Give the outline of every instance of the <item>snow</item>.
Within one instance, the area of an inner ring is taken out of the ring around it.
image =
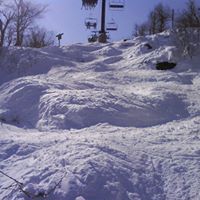
[[[105,44],[76,44],[60,47],[49,47],[38,49],[9,47],[0,49],[0,175],[0,200],[26,200],[30,199],[67,200],[175,200],[200,200],[200,93],[199,56],[191,58],[181,56],[178,48],[174,45],[172,35],[168,32],[156,35],[136,38],[132,40],[122,41]],[[156,71],[155,64],[160,61],[177,62],[177,66],[172,70],[162,71]],[[148,49],[145,44],[151,44],[152,49]]]

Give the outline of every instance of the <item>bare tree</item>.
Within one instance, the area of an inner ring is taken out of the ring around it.
[[[155,34],[156,32],[157,19],[156,12],[155,11],[151,11],[149,15],[149,33],[151,34]]]
[[[12,24],[9,26],[8,27],[6,35],[6,42],[7,46],[11,46],[13,43],[13,38],[14,28]]]
[[[196,27],[200,27],[200,11],[197,5],[195,0],[188,0],[188,1],[186,5],[186,9],[181,12],[178,17],[176,21],[176,26],[179,28]]]
[[[145,22],[139,25],[137,23],[135,26],[134,35],[135,37],[140,36],[144,36],[148,34],[148,24]]]
[[[5,2],[4,0],[0,0],[0,47],[4,45],[9,46],[11,45],[22,46],[22,45],[34,47],[39,47],[52,45],[54,42],[54,36],[53,32],[48,31],[43,28],[39,28],[36,24],[36,19],[40,18],[44,12],[47,6],[33,3],[29,0],[12,0]]]
[[[2,47],[4,45],[6,36],[6,32],[9,28],[9,26],[14,18],[14,14],[12,9],[11,9],[9,5],[4,5],[4,9],[1,9],[0,12],[1,19],[0,20],[0,47]]]
[[[54,36],[53,32],[50,32],[44,29],[45,28],[41,28],[37,26],[30,29],[30,30],[28,35],[25,40],[25,46],[36,48],[42,48],[40,47],[50,46],[54,44],[54,40],[55,36]]]
[[[191,58],[197,53],[200,46],[200,11],[195,0],[188,0],[186,4],[186,8],[181,12],[179,14],[175,22],[176,28],[174,31],[175,42],[176,42],[182,55],[187,56]]]
[[[25,32],[34,22],[37,18],[41,17],[41,16],[44,12],[46,8],[46,6],[41,5],[37,4],[33,4],[31,1],[25,0],[14,0],[13,9],[15,10],[14,19],[14,24],[16,36],[16,40],[15,45],[18,46],[22,46]]]
[[[168,23],[171,18],[171,14],[170,9],[168,6],[164,6],[162,3],[158,3],[160,4],[157,4],[153,10],[153,11],[150,12],[148,19],[149,23],[149,27],[150,33],[151,34],[159,33],[165,31],[168,27]]]
[[[155,10],[157,14],[158,20],[157,19],[158,23],[158,32],[162,32],[167,29],[167,27],[168,23],[171,18],[171,12],[169,8],[170,7],[165,6],[161,3],[159,4],[155,7]]]
[[[140,25],[135,26],[135,33],[136,31],[138,35],[154,34],[159,33],[164,31],[168,28],[169,22],[171,19],[171,11],[169,7],[168,6],[164,6],[162,3],[158,3],[150,13],[148,17],[148,20],[144,23]]]

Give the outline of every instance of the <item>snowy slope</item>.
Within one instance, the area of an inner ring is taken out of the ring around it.
[[[5,200],[39,199],[60,200],[172,200],[200,200],[200,192],[200,81],[199,66],[200,60],[197,56],[192,59],[180,55],[179,49],[175,46],[170,33],[164,33],[157,35],[137,38],[131,40],[105,44],[77,44],[61,47],[51,47],[40,49],[14,48],[2,48],[0,52],[0,161],[0,199]],[[160,61],[178,62],[176,68],[166,71],[156,71],[155,64]],[[151,45],[152,49],[146,47],[147,43]]]

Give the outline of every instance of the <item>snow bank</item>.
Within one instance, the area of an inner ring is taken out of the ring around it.
[[[178,75],[175,71],[161,72],[155,71],[155,63],[162,60],[177,60],[176,51],[176,47],[172,46],[172,42],[168,33],[163,33],[155,36],[141,37],[136,38],[132,41],[120,42],[102,45],[94,44],[87,45],[81,44],[76,44],[60,48],[56,47],[39,49],[30,49],[20,48],[2,49],[0,66],[4,74],[1,77],[1,82],[12,80],[1,85],[0,103],[1,107],[0,116],[4,122],[28,128],[51,129],[67,129],[74,128],[79,129],[101,123],[108,123],[115,126],[132,127],[145,127],[160,124],[179,119],[185,118],[189,116],[189,112],[198,113],[200,109],[192,110],[187,99],[190,98],[181,91],[184,86],[180,85],[187,79],[182,75]],[[151,44],[152,49],[147,49],[145,44]],[[175,89],[166,91],[167,85]],[[144,81],[143,85],[135,83],[140,83]]]
[[[0,54],[0,181],[0,200],[26,200],[30,199],[67,200],[129,200],[200,199],[199,192],[200,169],[199,165],[200,147],[200,93],[199,57],[187,58],[182,58],[172,41],[170,33],[164,33],[153,36],[141,37],[130,40],[116,42],[112,44],[76,44],[64,47],[50,47],[41,49],[11,48],[2,48]],[[160,61],[168,61],[177,62],[176,68],[168,71],[156,71],[155,64]],[[151,49],[146,44],[151,45]]]

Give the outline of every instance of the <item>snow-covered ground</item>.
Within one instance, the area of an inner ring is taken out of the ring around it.
[[[19,48],[14,47],[0,49],[0,200],[20,200],[37,199],[60,200],[200,200],[200,68],[200,59],[197,55],[191,58],[181,56],[168,32],[154,36],[140,37],[133,40],[122,41],[105,44],[77,44],[61,47],[50,47],[41,49]],[[155,66],[158,61],[165,61],[176,62],[177,66],[173,70],[161,71],[156,70]],[[147,43],[151,45],[152,49],[147,48]]]

